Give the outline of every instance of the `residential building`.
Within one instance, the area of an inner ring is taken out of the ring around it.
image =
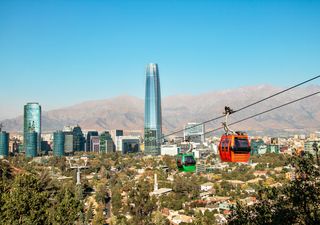
[[[277,155],[280,151],[280,146],[277,144],[270,144],[268,145],[267,146],[267,152],[270,153],[277,153]]]
[[[176,146],[178,145],[161,145],[161,155],[167,155],[176,156],[178,153],[180,148],[178,147]]]
[[[208,182],[206,183],[205,183],[201,185],[200,186],[200,190],[206,192],[212,189],[214,185],[212,182]]]
[[[309,153],[315,155],[316,151],[315,153],[316,146],[319,150],[320,141],[306,141],[304,144],[304,151],[305,153]]]

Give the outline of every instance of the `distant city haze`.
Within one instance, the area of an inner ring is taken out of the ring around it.
[[[150,62],[156,62],[160,65],[162,97],[181,95],[198,95],[210,92],[264,84],[286,87],[319,74],[320,48],[320,1],[159,1],[26,1],[16,1],[0,1],[0,81],[0,119],[13,118],[23,113],[22,106],[28,102],[39,102],[44,111],[66,107],[86,101],[110,98],[123,95],[129,95],[144,99],[145,73],[145,65]]]
[[[45,110],[42,105],[42,126],[43,132],[51,132],[62,128],[66,125],[72,125],[79,124],[83,130],[97,130],[99,131],[117,129],[132,130],[140,130],[143,134],[144,122],[144,99],[126,95],[108,99],[93,101],[89,101],[56,110]],[[166,134],[170,131],[181,129],[189,122],[201,122],[221,115],[224,110],[224,106],[228,105],[235,110],[279,91],[283,88],[266,85],[259,85],[206,93],[194,96],[190,95],[179,95],[162,98],[162,123],[163,133]],[[320,116],[319,112],[320,104],[320,96],[314,96],[309,98],[274,111],[257,117],[231,127],[238,130],[272,132],[272,130],[290,130],[288,131],[318,130],[318,124],[320,124]],[[240,112],[230,117],[230,122],[235,121],[296,99],[319,90],[320,85],[309,85],[302,88],[298,88]],[[22,131],[23,125],[23,117],[21,116],[16,118],[2,121],[7,131]],[[220,127],[222,120],[206,124],[206,132],[211,128]]]

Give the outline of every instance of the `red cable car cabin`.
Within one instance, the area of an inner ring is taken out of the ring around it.
[[[250,155],[250,151],[251,151],[249,139],[247,134],[243,132],[237,132],[229,134],[224,134],[221,138],[219,146],[219,152],[221,160],[221,161],[226,162],[248,162]]]

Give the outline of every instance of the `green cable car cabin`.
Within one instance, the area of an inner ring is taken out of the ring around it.
[[[195,172],[196,170],[196,161],[193,155],[193,153],[179,153],[177,156],[176,160],[177,166],[179,171],[188,172]]]

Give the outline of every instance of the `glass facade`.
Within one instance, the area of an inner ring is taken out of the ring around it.
[[[73,150],[76,151],[84,151],[85,141],[85,139],[82,131],[80,127],[78,126],[77,126],[73,128]]]
[[[117,136],[123,136],[123,130],[117,130],[115,131],[116,135]]]
[[[9,133],[8,133],[4,131],[0,131],[0,158],[8,157],[9,153]]]
[[[101,133],[100,138],[100,153],[107,153],[114,152],[114,143],[110,133],[108,131],[104,131],[106,132]]]
[[[189,123],[185,126],[184,133],[184,140],[187,140],[191,142],[199,143],[203,143],[204,141],[204,124],[194,123]]]
[[[37,133],[37,139],[36,148],[37,154],[40,154],[41,148],[41,106],[37,103],[27,103],[24,107],[24,138],[25,142],[27,139],[26,137],[28,132],[33,131]],[[26,146],[28,146],[28,144],[24,144],[25,148],[24,150],[26,153]]]
[[[72,132],[64,132],[65,136],[65,140],[64,147],[65,153],[72,153],[73,151],[73,136]]]
[[[92,148],[91,137],[98,137],[99,135],[97,131],[90,131],[87,133],[86,146],[86,151],[88,152],[92,151]]]
[[[54,143],[53,150],[53,154],[54,156],[58,156],[60,157],[64,156],[64,151],[65,137],[64,133],[61,131],[55,131],[53,135],[53,145]]]
[[[25,133],[25,145],[24,143],[25,149],[25,154],[27,158],[34,157],[38,156],[37,155],[37,140],[38,136],[37,132],[33,131],[28,131],[30,132]]]
[[[160,85],[158,65],[152,63],[147,66],[146,71],[146,83],[145,102],[144,135],[144,148],[145,154],[150,155],[160,155],[160,151],[162,131],[162,121],[161,102],[161,98]]]
[[[250,141],[251,151],[251,155],[256,155],[265,154],[267,150],[267,147],[262,139],[253,139]]]
[[[49,145],[48,141],[43,141],[42,139],[41,143],[41,147],[42,153],[45,153],[43,154],[48,155],[48,152],[52,150],[50,145]]]
[[[139,138],[130,138],[126,137],[128,138],[123,138],[122,141],[122,154],[132,153],[136,153],[140,151],[140,142]]]

